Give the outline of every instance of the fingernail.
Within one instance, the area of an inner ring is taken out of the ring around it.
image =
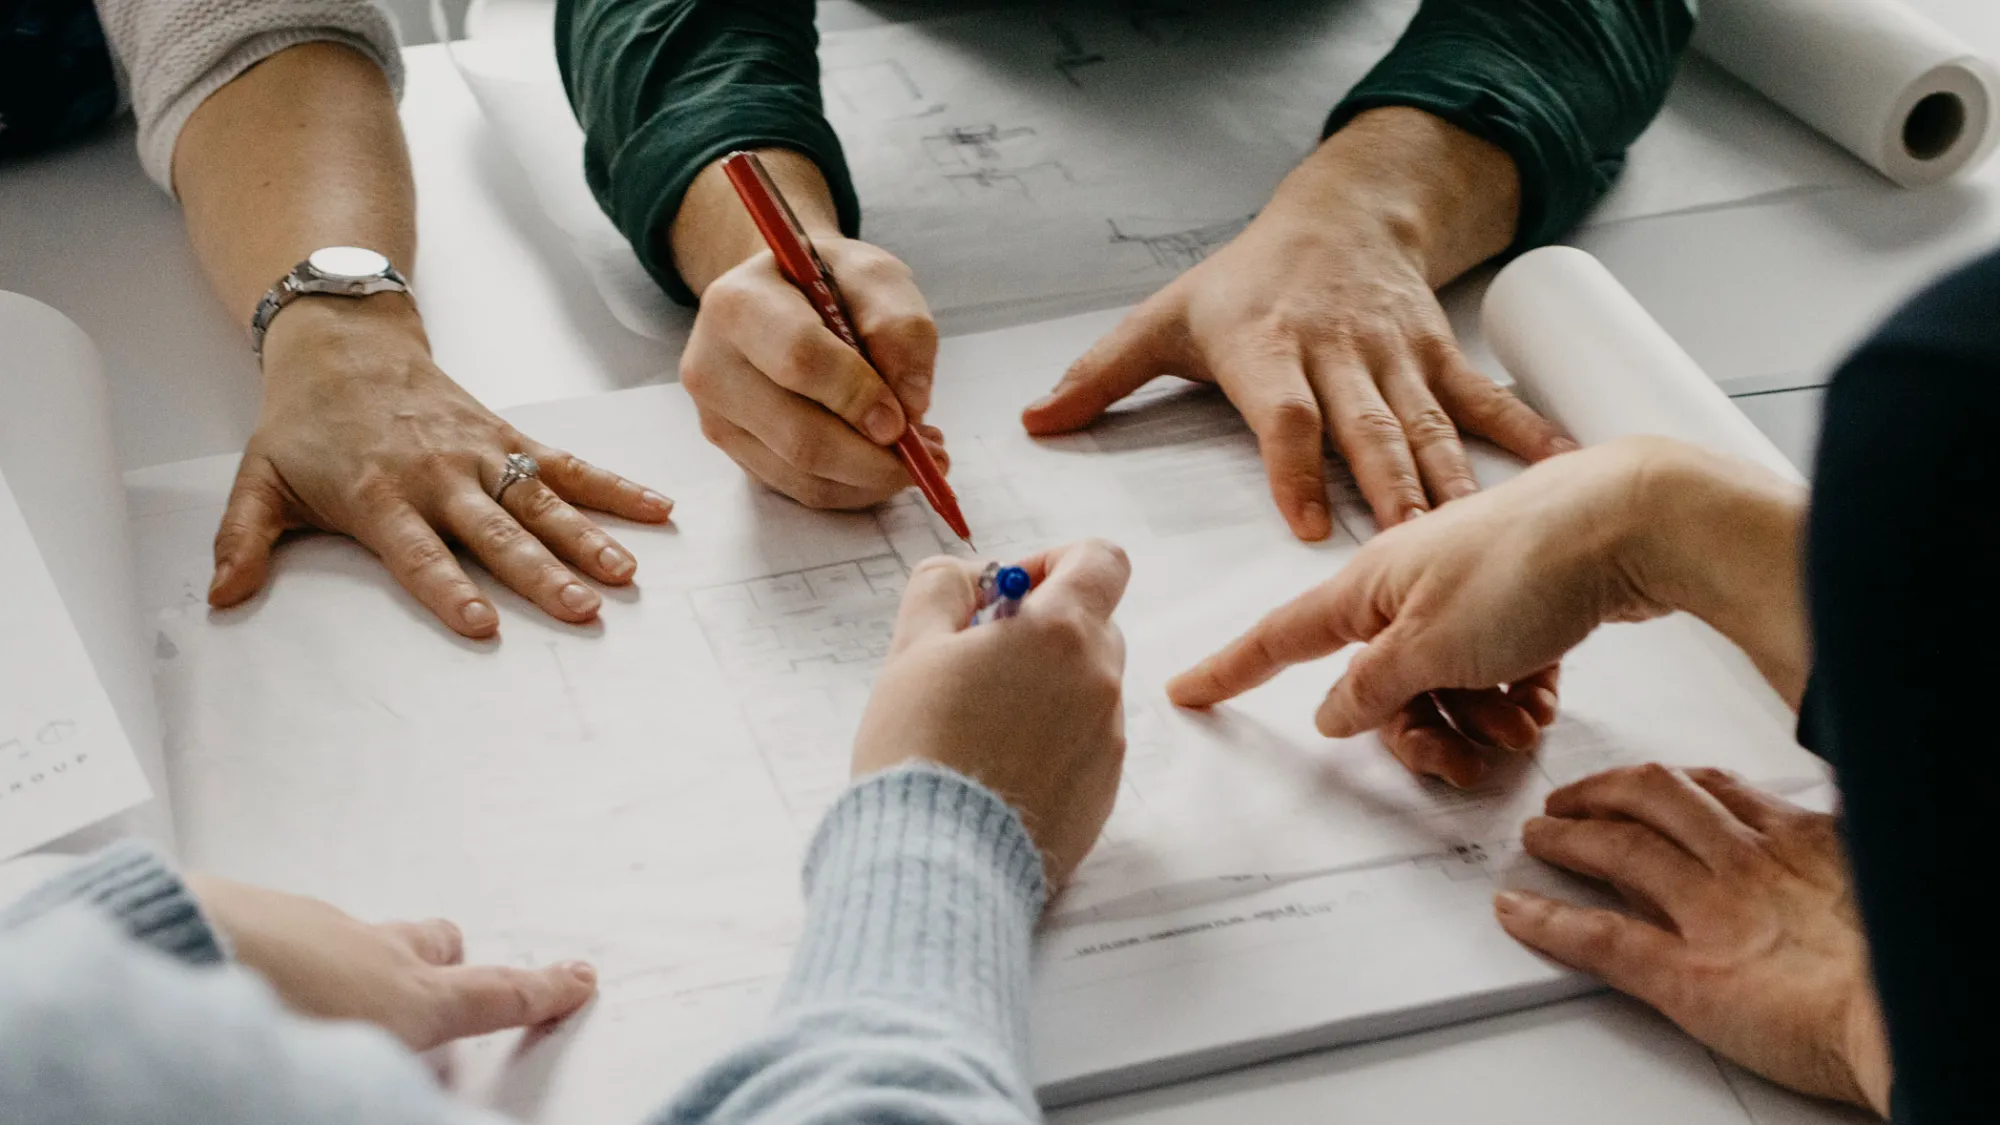
[[[598,609],[600,602],[598,595],[587,587],[577,583],[570,583],[559,592],[559,599],[564,606],[577,613],[583,613]]]
[[[1309,500],[1300,507],[1300,520],[1301,528],[1307,538],[1318,539],[1326,537],[1331,531],[1331,518],[1327,505],[1319,500]]]
[[[1403,513],[1399,523],[1407,523],[1415,520],[1427,514],[1426,509],[1419,507],[1411,507]]]
[[[605,572],[615,577],[623,577],[632,571],[636,561],[624,551],[614,546],[606,546],[600,551],[599,562]]]
[[[902,428],[898,408],[886,401],[879,402],[866,413],[862,423],[864,432],[879,444],[887,444],[897,439],[900,435]]]
[[[461,621],[470,629],[482,629],[497,623],[497,614],[491,605],[482,599],[475,599],[465,603],[460,610]]]
[[[1033,402],[1024,409],[1027,411],[1035,411],[1044,409],[1053,404],[1057,398],[1057,394],[1051,393],[1041,397]]]
[[[662,511],[670,511],[674,505],[671,499],[652,490],[643,490],[641,498],[642,503],[649,507]]]
[[[1553,454],[1557,455],[1575,451],[1581,448],[1578,442],[1568,437],[1564,436],[1553,439],[1550,444]]]
[[[594,967],[587,963],[578,961],[565,963],[560,967],[578,981],[588,986],[595,986],[598,979],[598,975]]]
[[[235,567],[232,562],[223,562],[216,567],[209,590],[212,593],[224,587],[233,576]]]
[[[1526,897],[1521,893],[1509,890],[1500,892],[1495,896],[1494,903],[1497,912],[1503,914],[1517,913],[1525,909],[1528,904]]]

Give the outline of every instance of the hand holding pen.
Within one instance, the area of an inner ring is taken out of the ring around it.
[[[904,267],[878,250],[842,238],[821,236],[829,255],[809,236],[763,162],[755,153],[732,153],[716,166],[727,190],[740,199],[730,220],[740,226],[746,213],[770,253],[753,256],[709,284],[682,364],[683,382],[701,410],[704,432],[756,477],[813,507],[860,507],[879,501],[913,481],[962,540],[970,537],[940,464],[941,434],[915,421],[927,405],[930,369],[935,357],[936,333]],[[848,258],[865,292],[877,291],[885,273],[901,275],[895,301],[872,301],[857,324],[827,257]],[[921,386],[890,386],[871,354],[871,345],[887,345],[888,370],[921,369]],[[682,215],[716,190],[714,183],[697,180]]]
[[[1019,569],[1034,589],[1003,628],[971,625],[983,599],[979,564],[940,556],[917,566],[903,599],[891,647],[856,736],[852,771],[858,777],[916,760],[937,763],[978,780],[1018,809],[1042,856],[1052,889],[1061,883],[1094,844],[1116,797],[1125,741],[1121,710],[1124,641],[1112,617],[1124,593],[1130,568],[1122,551],[1103,541],[1083,541],[1021,559]]]

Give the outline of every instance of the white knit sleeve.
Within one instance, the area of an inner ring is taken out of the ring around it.
[[[100,18],[129,87],[128,93],[137,121],[140,159],[150,177],[171,193],[173,153],[180,131],[194,111],[207,97],[261,61],[289,47],[316,41],[341,42],[366,54],[382,67],[400,97],[403,68],[394,20],[374,0],[97,0]]]

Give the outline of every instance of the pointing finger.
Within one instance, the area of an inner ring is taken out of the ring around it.
[[[596,991],[596,970],[580,961],[533,969],[498,966],[466,966],[441,969],[437,977],[443,987],[443,1010],[436,1041],[429,1046],[502,1030],[537,1026],[570,1015],[589,1001]]]

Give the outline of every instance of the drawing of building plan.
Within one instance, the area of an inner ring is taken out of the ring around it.
[[[871,513],[811,513],[754,486],[704,440],[679,387],[652,387],[517,412],[516,423],[677,497],[672,529],[617,528],[641,561],[637,587],[608,593],[602,623],[581,629],[555,624],[482,576],[505,616],[502,641],[476,645],[445,634],[352,542],[313,536],[285,548],[269,591],[245,609],[212,615],[202,604],[210,533],[230,478],[227,458],[134,475],[135,529],[164,643],[158,673],[185,858],[192,865],[329,897],[365,917],[448,916],[462,923],[474,958],[588,958],[601,968],[602,999],[565,1033],[525,1109],[506,1041],[484,1043],[464,1069],[470,1094],[543,1121],[632,1120],[764,1013],[799,927],[798,859],[820,813],[845,784],[850,739],[887,647],[899,595],[913,563],[960,545],[910,493]],[[1793,793],[1821,783],[1819,767],[1790,741],[1788,716],[1742,661],[1687,619],[1607,629],[1565,665],[1564,712],[1538,756],[1469,794],[1410,778],[1371,737],[1329,743],[1310,723],[1339,660],[1297,669],[1214,714],[1180,713],[1163,700],[1162,683],[1279,602],[1334,572],[1371,532],[1365,511],[1338,473],[1331,497],[1341,530],[1324,545],[1294,542],[1271,506],[1254,440],[1215,393],[1161,385],[1089,433],[1038,443],[1019,432],[1017,415],[1117,314],[945,341],[937,412],[954,455],[952,476],[983,552],[998,559],[1086,535],[1107,536],[1129,550],[1135,574],[1119,619],[1128,637],[1129,772],[1101,846],[1048,916],[1040,942],[1035,1074],[1051,1103],[1164,1081],[1281,1053],[1443,1023],[1587,989],[1588,983],[1518,949],[1490,919],[1494,888],[1553,880],[1515,848],[1518,827],[1553,786],[1617,764],[1650,760],[1724,766]],[[1511,471],[1488,455],[1489,479]]]
[[[1178,0],[1060,0],[987,3],[869,3],[821,0],[821,74],[824,111],[840,136],[863,207],[863,236],[907,260],[946,332],[980,330],[1132,302],[1220,250],[1264,207],[1280,180],[1318,145],[1328,113],[1391,47],[1418,8],[1418,0],[1249,0],[1227,5]],[[684,314],[670,308],[589,195],[580,170],[582,135],[574,126],[551,51],[554,0],[476,0],[466,18],[469,39],[453,46],[454,61],[621,321],[643,334],[678,342],[686,331]],[[1623,176],[1589,219],[1601,223],[1733,203],[1783,192],[1870,182],[1871,171],[1715,67],[1692,57],[1681,68],[1664,111],[1630,152]]]

